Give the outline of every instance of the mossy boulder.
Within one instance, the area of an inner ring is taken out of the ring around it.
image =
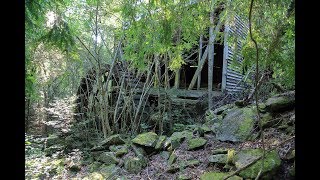
[[[252,132],[256,121],[256,111],[254,107],[247,107],[243,108],[234,108],[229,111],[224,118],[220,126],[216,128],[216,138],[221,141],[243,142],[248,139]]]
[[[121,169],[114,164],[109,164],[111,165],[102,164],[104,165],[100,166],[100,168],[99,172],[103,175],[105,179],[111,179],[109,178],[113,177],[119,173],[120,170]]]
[[[163,148],[163,144],[164,144],[167,137],[163,135],[161,136],[160,136],[155,146],[155,149],[158,150],[162,149]]]
[[[191,180],[192,178],[184,174],[180,174],[178,177],[178,180]]]
[[[200,176],[200,180],[222,180],[229,175],[228,173],[218,172],[207,172],[205,173]],[[238,176],[235,175],[229,178],[227,179],[230,180],[242,180],[242,178]]]
[[[274,121],[272,116],[271,113],[264,113],[266,114],[261,114],[261,122],[263,127],[266,128],[270,127],[275,123],[279,121]]]
[[[170,155],[171,154],[167,151],[161,151],[160,154],[160,156],[166,160],[169,159]]]
[[[188,140],[187,145],[188,143],[188,150],[195,150],[203,147],[207,142],[207,140],[203,138],[196,138]]]
[[[110,146],[109,149],[114,152],[116,157],[122,157],[124,155],[128,153],[128,147],[125,145],[122,146],[122,145],[118,146]]]
[[[189,131],[184,131],[180,132],[175,132],[170,136],[171,137],[167,139],[164,144],[164,148],[169,150],[169,149],[173,150],[180,146],[181,143],[186,139],[188,140],[192,138],[193,137],[193,133]]]
[[[94,172],[89,175],[85,176],[82,180],[104,180],[105,178],[104,177],[101,173],[97,172]]]
[[[221,154],[227,154],[228,150],[229,149],[223,148],[220,148],[212,150],[212,155]]]
[[[113,135],[102,141],[92,148],[91,147],[91,151],[94,151],[107,150],[110,146],[115,145],[120,145],[125,144],[125,141],[121,138],[120,134],[115,134],[117,135]]]
[[[201,126],[201,130],[205,133],[207,133],[211,131],[210,127],[208,125],[204,124],[202,125]]]
[[[294,108],[295,100],[293,96],[289,97],[291,96],[278,95],[267,99],[266,104],[265,102],[266,107],[266,111],[271,112],[281,112],[292,109]]]
[[[133,139],[132,140],[133,143],[139,145],[147,147],[153,147],[155,146],[158,139],[158,135],[156,133],[152,132],[148,132],[146,133],[140,134]]]
[[[176,156],[175,152],[172,152],[168,160],[168,165],[171,165],[176,162],[177,158],[177,154]]]
[[[217,155],[213,155],[209,156],[208,160],[209,160],[210,163],[225,164],[227,163],[227,154],[215,154]]]
[[[145,160],[142,156],[140,157],[132,157],[125,159],[124,163],[124,167],[128,172],[133,173],[137,173],[141,171],[147,164],[146,158]]]
[[[116,158],[114,153],[112,152],[104,152],[102,153],[94,159],[96,159],[98,161],[102,162],[106,165],[117,164],[119,163],[119,160]]]
[[[102,164],[101,162],[95,161],[89,165],[88,166],[89,173],[90,171],[91,173],[97,171],[100,167]]]
[[[222,106],[218,108],[217,108],[212,112],[217,115],[218,115],[222,114],[225,110],[230,109],[236,105],[233,104],[227,104]]]
[[[211,126],[215,123],[220,122],[222,121],[223,117],[222,115],[218,115],[214,114],[215,113],[211,110],[207,110],[205,116],[205,125],[210,126]]]
[[[274,174],[275,174],[281,163],[281,160],[278,154],[275,150],[272,151],[268,153],[267,152],[264,162],[264,168],[262,172],[262,176],[264,176],[264,178],[271,179]],[[236,154],[236,155],[234,159],[234,163],[237,169],[239,169],[243,167],[254,160],[255,159],[263,155],[263,150],[261,149],[249,149],[247,150],[243,150]],[[244,178],[255,178],[258,174],[260,170],[262,159],[260,159],[252,165],[241,171],[240,170],[239,176],[243,177]]]
[[[195,159],[191,159],[193,160],[182,161],[177,163],[177,162],[173,164],[170,166],[169,167],[167,170],[168,173],[177,173],[175,172],[180,171],[188,167],[192,167],[197,166],[200,164],[200,161]]]

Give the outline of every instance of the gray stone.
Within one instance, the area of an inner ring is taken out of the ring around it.
[[[272,151],[266,154],[264,162],[264,167],[262,172],[262,176],[263,178],[272,179],[272,177],[280,166],[281,162],[281,160],[278,154],[275,150]],[[237,153],[234,158],[234,162],[237,169],[240,169],[262,155],[264,150],[260,149],[246,149],[248,150],[243,150]],[[240,170],[239,176],[240,176],[244,178],[254,179],[258,174],[260,170],[262,159],[260,159],[252,165],[241,171]]]
[[[96,159],[97,160],[104,163],[105,165],[118,164],[119,162],[119,161],[115,156],[113,152],[104,152],[100,154]]]
[[[207,140],[203,138],[196,138],[188,140],[187,145],[188,143],[188,150],[193,150],[201,148],[207,143]]]
[[[213,155],[209,156],[209,157],[208,159],[210,163],[226,164],[227,162],[227,154],[215,154],[217,155]]]
[[[230,110],[224,118],[220,126],[216,127],[215,132],[216,130],[216,138],[221,141],[243,142],[248,139],[251,134],[253,130],[254,125],[256,121],[256,110],[252,107],[248,107],[244,108],[235,108]]]
[[[124,166],[125,169],[129,172],[133,173],[137,173],[141,171],[147,164],[146,160],[142,157],[133,157],[131,158],[132,157],[125,159]]]
[[[158,139],[158,135],[156,133],[152,132],[148,132],[146,133],[140,134],[133,139],[132,140],[133,143],[143,146],[149,147],[153,147],[155,146]]]

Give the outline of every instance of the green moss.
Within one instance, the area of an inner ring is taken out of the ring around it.
[[[149,147],[154,147],[156,142],[158,138],[158,135],[156,133],[152,132],[148,132],[146,133],[140,134],[132,140],[133,143]]]
[[[244,119],[240,125],[237,132],[238,136],[239,136],[244,139],[248,138],[248,135],[251,131],[255,121],[255,116],[256,110],[252,108],[243,108],[243,111]]]
[[[228,173],[218,172],[208,172],[204,173],[204,174],[200,176],[200,180],[223,180],[224,178],[225,177],[229,175]],[[229,180],[242,180],[242,178],[238,176],[233,176],[229,178],[227,179]]]
[[[175,151],[173,151],[170,156],[168,161],[168,165],[173,165],[171,164],[175,163],[175,162],[177,158],[177,154],[176,156]]]
[[[155,146],[155,149],[161,149],[162,148],[166,138],[166,136],[160,136]]]
[[[200,138],[195,138],[188,141],[188,150],[192,150],[203,147],[206,143],[207,141],[206,139]]]
[[[249,150],[245,150],[241,151],[236,155],[235,160],[235,166],[239,169],[251,162],[255,159],[262,155],[263,152],[262,149],[251,149]],[[268,172],[268,176],[271,176],[280,165],[281,163],[279,156],[275,150],[270,152],[266,155],[264,162],[264,166],[263,173],[264,174]],[[260,159],[255,163],[239,173],[239,177],[240,176],[244,178],[255,178],[260,170],[262,159]]]
[[[146,165],[148,163],[142,158],[144,157],[132,157],[134,158],[129,158],[125,159],[124,166],[124,168],[128,171],[132,173],[137,173],[141,171]]]

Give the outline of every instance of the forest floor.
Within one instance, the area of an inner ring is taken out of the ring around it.
[[[124,166],[126,160],[135,157],[136,153],[132,148],[128,148],[128,152],[121,157],[117,157],[118,160],[117,165],[111,168],[104,172],[101,169],[103,163],[97,163],[88,148],[72,148],[68,145],[66,136],[61,134],[70,134],[65,129],[64,132],[57,133],[56,137],[60,136],[59,140],[54,140],[50,137],[45,137],[33,135],[26,135],[26,154],[25,175],[26,179],[131,179],[135,180],[146,179],[199,179],[205,172],[231,172],[235,170],[234,167],[229,167],[225,164],[213,163],[209,160],[214,151],[218,149],[234,150],[237,152],[247,149],[260,149],[263,145],[260,137],[252,140],[247,140],[243,142],[221,141],[217,139],[212,131],[203,134],[193,133],[193,138],[202,138],[206,140],[205,145],[195,150],[188,150],[188,142],[186,138],[173,151],[176,156],[175,163],[186,162],[190,160],[197,160],[198,162],[192,165],[184,166],[173,172],[168,171],[172,166],[169,165],[169,157],[172,152],[164,149],[146,156],[148,162],[141,168],[139,172],[134,173],[129,171]],[[277,115],[281,120],[272,126],[264,129],[266,150],[277,147],[276,149],[281,160],[281,164],[277,169],[273,179],[296,179],[292,173],[292,169],[294,165],[294,158],[288,158],[294,150],[294,138],[280,145],[279,144],[288,139],[294,137],[294,125],[286,126],[279,126],[284,122],[289,122],[294,116],[295,112],[294,109]],[[60,126],[60,129],[64,129],[66,126]],[[74,142],[75,147],[78,142]]]

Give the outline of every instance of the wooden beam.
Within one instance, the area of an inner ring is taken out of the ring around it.
[[[181,68],[180,68],[176,70],[175,71],[175,81],[174,86],[177,90],[179,88],[180,80],[180,74]]]
[[[207,59],[208,51],[208,45],[205,50],[204,54],[203,54],[199,64],[193,77],[188,88],[188,90],[190,90],[194,87],[196,80],[202,69],[206,59]]]
[[[213,103],[212,99],[213,95],[213,74],[214,56],[214,35],[213,31],[214,19],[214,13],[212,12],[210,12],[210,23],[211,25],[209,29],[209,42],[208,46],[209,50],[208,55],[208,102],[209,110],[213,108]]]
[[[200,35],[199,42],[199,50],[198,61],[198,65],[199,67],[202,55],[202,46],[203,42],[202,44],[203,35]],[[199,73],[198,76],[197,86],[197,90],[199,90],[201,85],[201,73]]]
[[[226,85],[227,73],[227,64],[228,50],[229,52],[227,39],[228,37],[229,27],[225,25],[224,34],[224,45],[223,56],[223,60],[222,77],[222,84],[221,89],[223,93],[226,89]]]

